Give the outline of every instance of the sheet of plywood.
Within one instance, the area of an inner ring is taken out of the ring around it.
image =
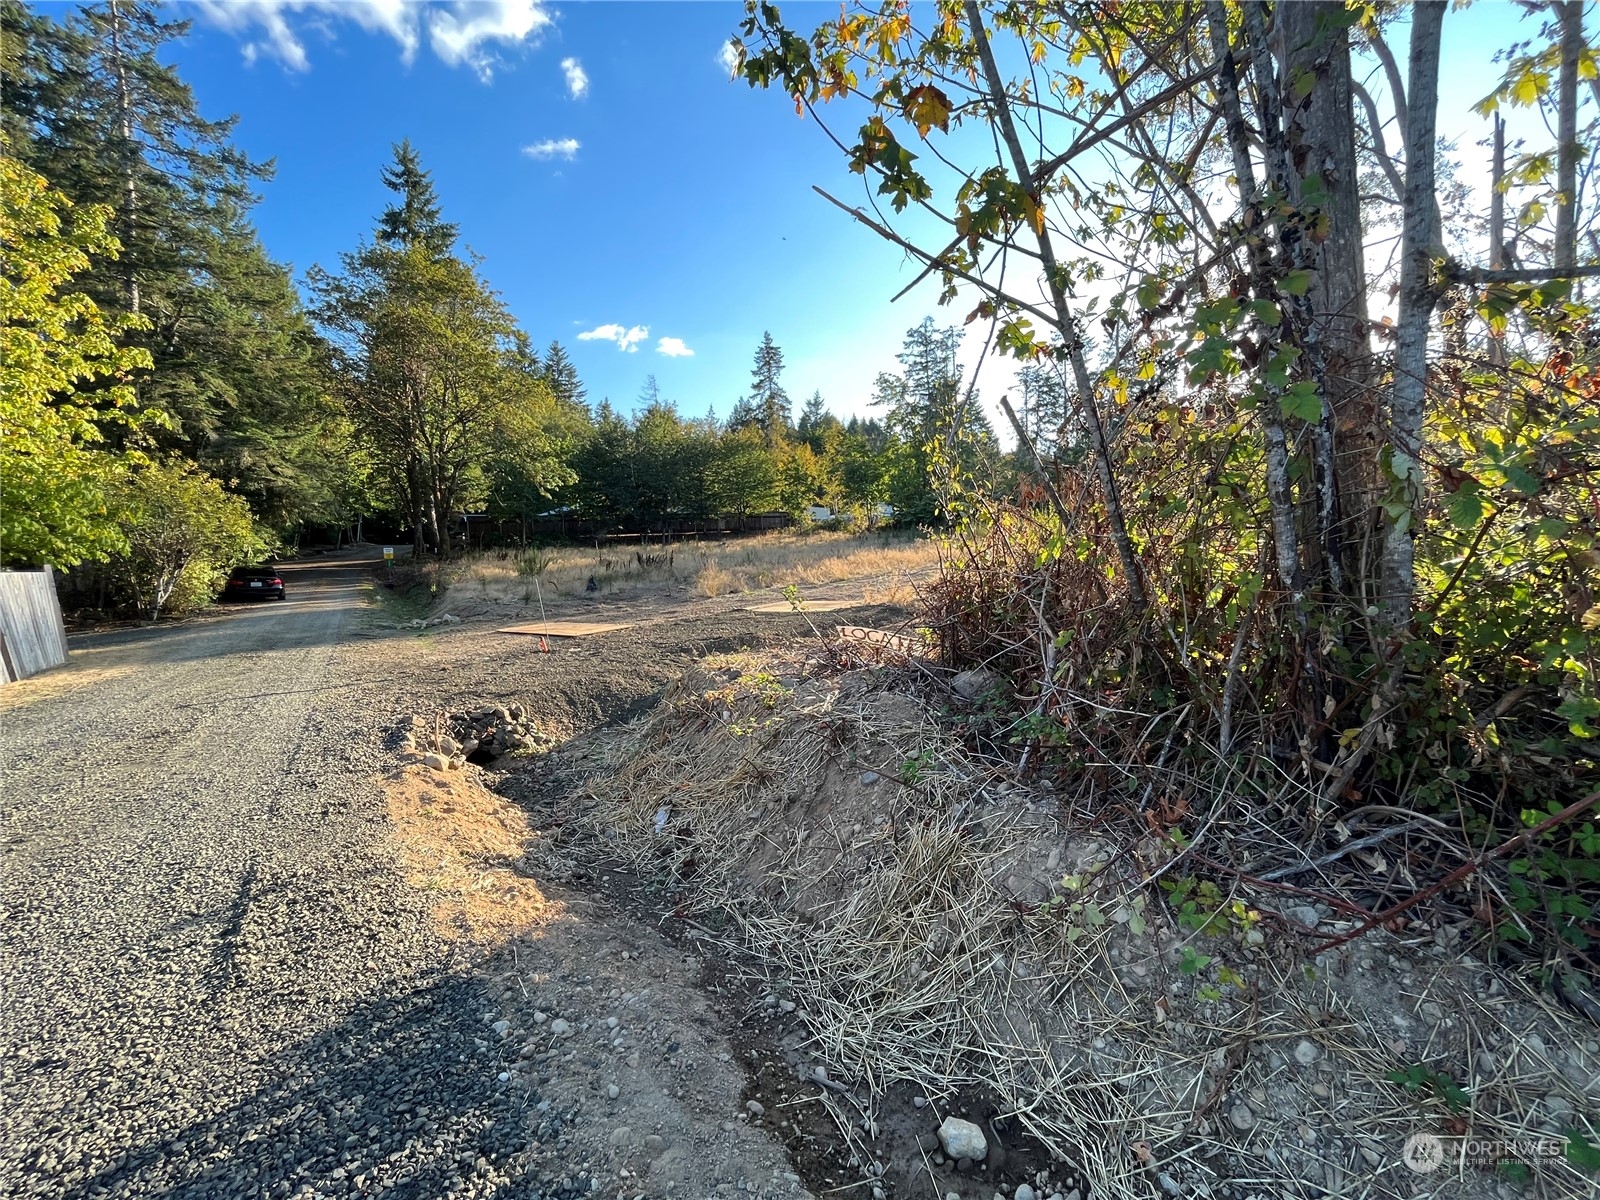
[[[548,621],[501,628],[496,633],[536,636],[577,637],[606,633],[630,627],[629,623],[608,623],[573,621]]]
[[[801,611],[810,612],[829,612],[865,606],[862,600],[803,600],[801,602]],[[782,614],[795,612],[794,606],[788,600],[749,607],[747,611],[758,613]]]

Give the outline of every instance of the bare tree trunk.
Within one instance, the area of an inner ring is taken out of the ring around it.
[[[1493,271],[1505,268],[1505,197],[1502,189],[1505,177],[1505,120],[1498,112],[1494,114],[1489,227],[1489,266]],[[1488,350],[1491,364],[1502,369],[1508,364],[1504,337],[1495,335],[1491,330]]]
[[[1041,223],[1037,235],[1043,272],[1056,316],[1056,324],[1066,346],[1078,396],[1078,408],[1089,433],[1099,479],[1106,503],[1108,524],[1126,579],[1130,597],[1141,610],[1147,603],[1143,573],[1129,536],[1109,445],[1082,350],[1082,339],[1066,296],[1048,228]],[[976,0],[966,0],[966,15],[979,56],[995,118],[1010,155],[1019,184],[1027,186],[1033,175],[1016,128],[1011,109]]]
[[[1384,537],[1381,606],[1389,632],[1402,635],[1410,626],[1414,588],[1414,539],[1418,531],[1422,487],[1421,446],[1426,403],[1427,343],[1438,290],[1434,278],[1433,253],[1437,240],[1434,168],[1441,28],[1447,0],[1420,0],[1412,6],[1411,46],[1409,55],[1407,156],[1399,309],[1391,408],[1392,428],[1389,473],[1403,498],[1398,514],[1388,518]]]
[[[134,132],[131,97],[126,63],[121,44],[123,19],[119,0],[109,0],[112,65],[116,80],[121,141],[119,149],[124,190],[123,203],[118,222],[120,240],[123,246],[122,269],[125,293],[130,312],[137,314],[141,311],[141,295],[131,250],[133,228],[138,199],[134,168]]]
[[[1502,190],[1505,176],[1505,121],[1498,112],[1494,115],[1489,228],[1489,267],[1498,271],[1507,265],[1504,260],[1505,198]]]
[[[1264,146],[1264,174],[1269,194],[1282,200],[1274,220],[1279,243],[1280,272],[1310,267],[1315,256],[1301,217],[1290,210],[1300,202],[1300,179],[1290,157],[1285,107],[1266,32],[1266,0],[1245,0],[1240,6],[1252,59],[1251,71],[1257,102],[1258,126]],[[1337,501],[1333,443],[1333,417],[1318,326],[1312,318],[1312,299],[1307,295],[1287,297],[1288,324],[1310,379],[1317,384],[1321,412],[1310,428],[1314,489],[1299,545],[1309,551],[1310,565],[1318,582],[1329,577],[1336,587],[1342,586],[1340,557],[1337,546]],[[1262,274],[1257,280],[1258,294],[1272,299],[1269,283],[1276,283],[1270,274]],[[1302,578],[1307,577],[1306,564],[1301,563]],[[1280,416],[1277,429],[1284,429]]]
[[[1258,280],[1269,278],[1273,273],[1260,227],[1264,221],[1249,145],[1249,134],[1240,100],[1236,61],[1228,41],[1226,8],[1221,0],[1207,0],[1206,18],[1213,49],[1220,65],[1217,77],[1227,139],[1233,156],[1235,183],[1241,198],[1243,228],[1250,232],[1251,274]],[[1263,424],[1269,510],[1273,532],[1275,560],[1280,581],[1298,600],[1305,592],[1289,475],[1289,457],[1277,391],[1271,389],[1270,400],[1259,409]]]
[[[1580,154],[1576,130],[1577,91],[1579,60],[1583,45],[1583,9],[1585,0],[1558,0],[1555,6],[1560,26],[1560,65],[1557,99],[1557,185],[1558,195],[1555,222],[1553,264],[1558,271],[1569,271],[1576,263],[1577,165]]]
[[[1312,330],[1322,354],[1321,385],[1329,410],[1333,487],[1339,527],[1333,530],[1330,569],[1337,587],[1341,568],[1352,580],[1361,576],[1360,550],[1364,530],[1376,527],[1379,436],[1376,404],[1371,385],[1371,346],[1360,205],[1350,39],[1342,2],[1318,0],[1304,3],[1280,3],[1273,9],[1285,44],[1286,79],[1293,95],[1306,72],[1315,75],[1315,84],[1289,115],[1289,143],[1304,148],[1305,160],[1299,171],[1304,199],[1304,180],[1319,179],[1324,194],[1317,207],[1327,220],[1325,241],[1309,248],[1314,280],[1308,293]]]

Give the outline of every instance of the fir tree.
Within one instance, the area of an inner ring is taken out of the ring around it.
[[[770,332],[764,332],[762,341],[756,352],[752,375],[752,391],[748,402],[759,419],[768,447],[773,448],[785,441],[791,426],[791,408],[789,399],[779,380],[784,366],[782,350],[774,343]]]
[[[138,316],[121,341],[150,355],[151,368],[132,377],[143,410],[166,414],[165,430],[146,430],[147,447],[192,458],[247,498],[258,515],[281,529],[320,515],[332,489],[349,492],[342,474],[350,459],[335,428],[341,417],[327,399],[326,346],[312,329],[287,271],[268,257],[249,219],[254,183],[270,176],[270,166],[253,162],[231,142],[234,119],[210,120],[201,114],[191,89],[164,59],[189,23],[164,21],[152,4],[118,0],[87,7],[58,21],[0,0],[7,150],[81,206],[102,203],[113,210],[110,230],[122,245],[117,257],[102,256],[75,282],[110,319]]]
[[[808,439],[821,425],[827,414],[824,402],[819,391],[815,391],[803,406],[796,430],[802,439]]]
[[[576,369],[559,341],[552,340],[543,359],[542,368],[545,381],[560,402],[574,406],[583,404],[586,394],[586,389],[581,382]]]
[[[394,247],[405,248],[420,246],[436,258],[452,253],[458,233],[458,225],[442,221],[440,204],[429,172],[422,168],[419,154],[406,138],[393,147],[394,165],[381,170],[382,183],[400,197],[400,202],[387,208],[381,216],[376,236],[379,241]]]

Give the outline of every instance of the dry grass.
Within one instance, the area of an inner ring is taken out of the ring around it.
[[[526,551],[486,551],[463,560],[451,570],[449,602],[482,601],[516,604],[554,603],[588,595],[591,579],[599,595],[636,594],[722,596],[773,588],[837,583],[870,578],[880,593],[909,597],[911,578],[934,567],[938,563],[939,542],[922,535],[898,532],[861,534],[818,532],[809,534],[779,533],[739,539],[643,546],[533,548]]]
[[[735,943],[765,958],[799,1004],[831,1077],[854,1086],[823,1098],[863,1162],[874,1153],[865,1134],[890,1083],[911,1080],[940,1107],[974,1084],[999,1093],[1017,1122],[1095,1181],[1094,1194],[1129,1200],[1169,1191],[1161,1177],[1183,1179],[1183,1195],[1243,1178],[1282,1185],[1272,1191],[1376,1197],[1495,1197],[1493,1173],[1445,1170],[1426,1183],[1398,1165],[1406,1134],[1465,1126],[1479,1139],[1525,1138],[1540,1131],[1554,1093],[1575,1113],[1589,1113],[1584,1081],[1600,1068],[1591,1032],[1520,982],[1421,941],[1351,946],[1312,962],[1299,961],[1293,939],[1251,940],[1249,921],[1213,937],[1181,928],[1145,876],[1160,854],[1152,842],[1129,855],[1072,826],[948,736],[908,685],[863,673],[803,682],[803,662],[710,659],[648,719],[610,743],[611,774],[587,784],[584,824],[645,871],[674,870],[694,889],[688,911],[733,915]],[[1462,1118],[1433,1095],[1408,1096],[1387,1074],[1419,1061],[1449,1072],[1472,1098]],[[1591,1181],[1558,1157],[1525,1163],[1538,1196],[1592,1196]],[[1293,1059],[1302,1041],[1315,1050],[1309,1066]],[[1232,1118],[1247,1103],[1248,1131]],[[1063,874],[1086,882],[1064,891]]]
[[[487,790],[463,772],[439,774],[418,766],[395,771],[385,782],[385,795],[400,857],[412,884],[436,897],[435,919],[443,936],[479,944],[494,943],[541,926],[560,915],[562,905],[548,900],[524,867],[525,855],[536,837],[523,810]]]
[[[132,672],[135,668],[131,665],[95,668],[70,662],[62,667],[0,686],[0,711],[6,711],[104,684]]]

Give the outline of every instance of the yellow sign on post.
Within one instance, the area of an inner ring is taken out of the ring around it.
[[[385,546],[383,549],[383,556],[386,564],[392,563],[395,556],[395,549],[391,546]]]

